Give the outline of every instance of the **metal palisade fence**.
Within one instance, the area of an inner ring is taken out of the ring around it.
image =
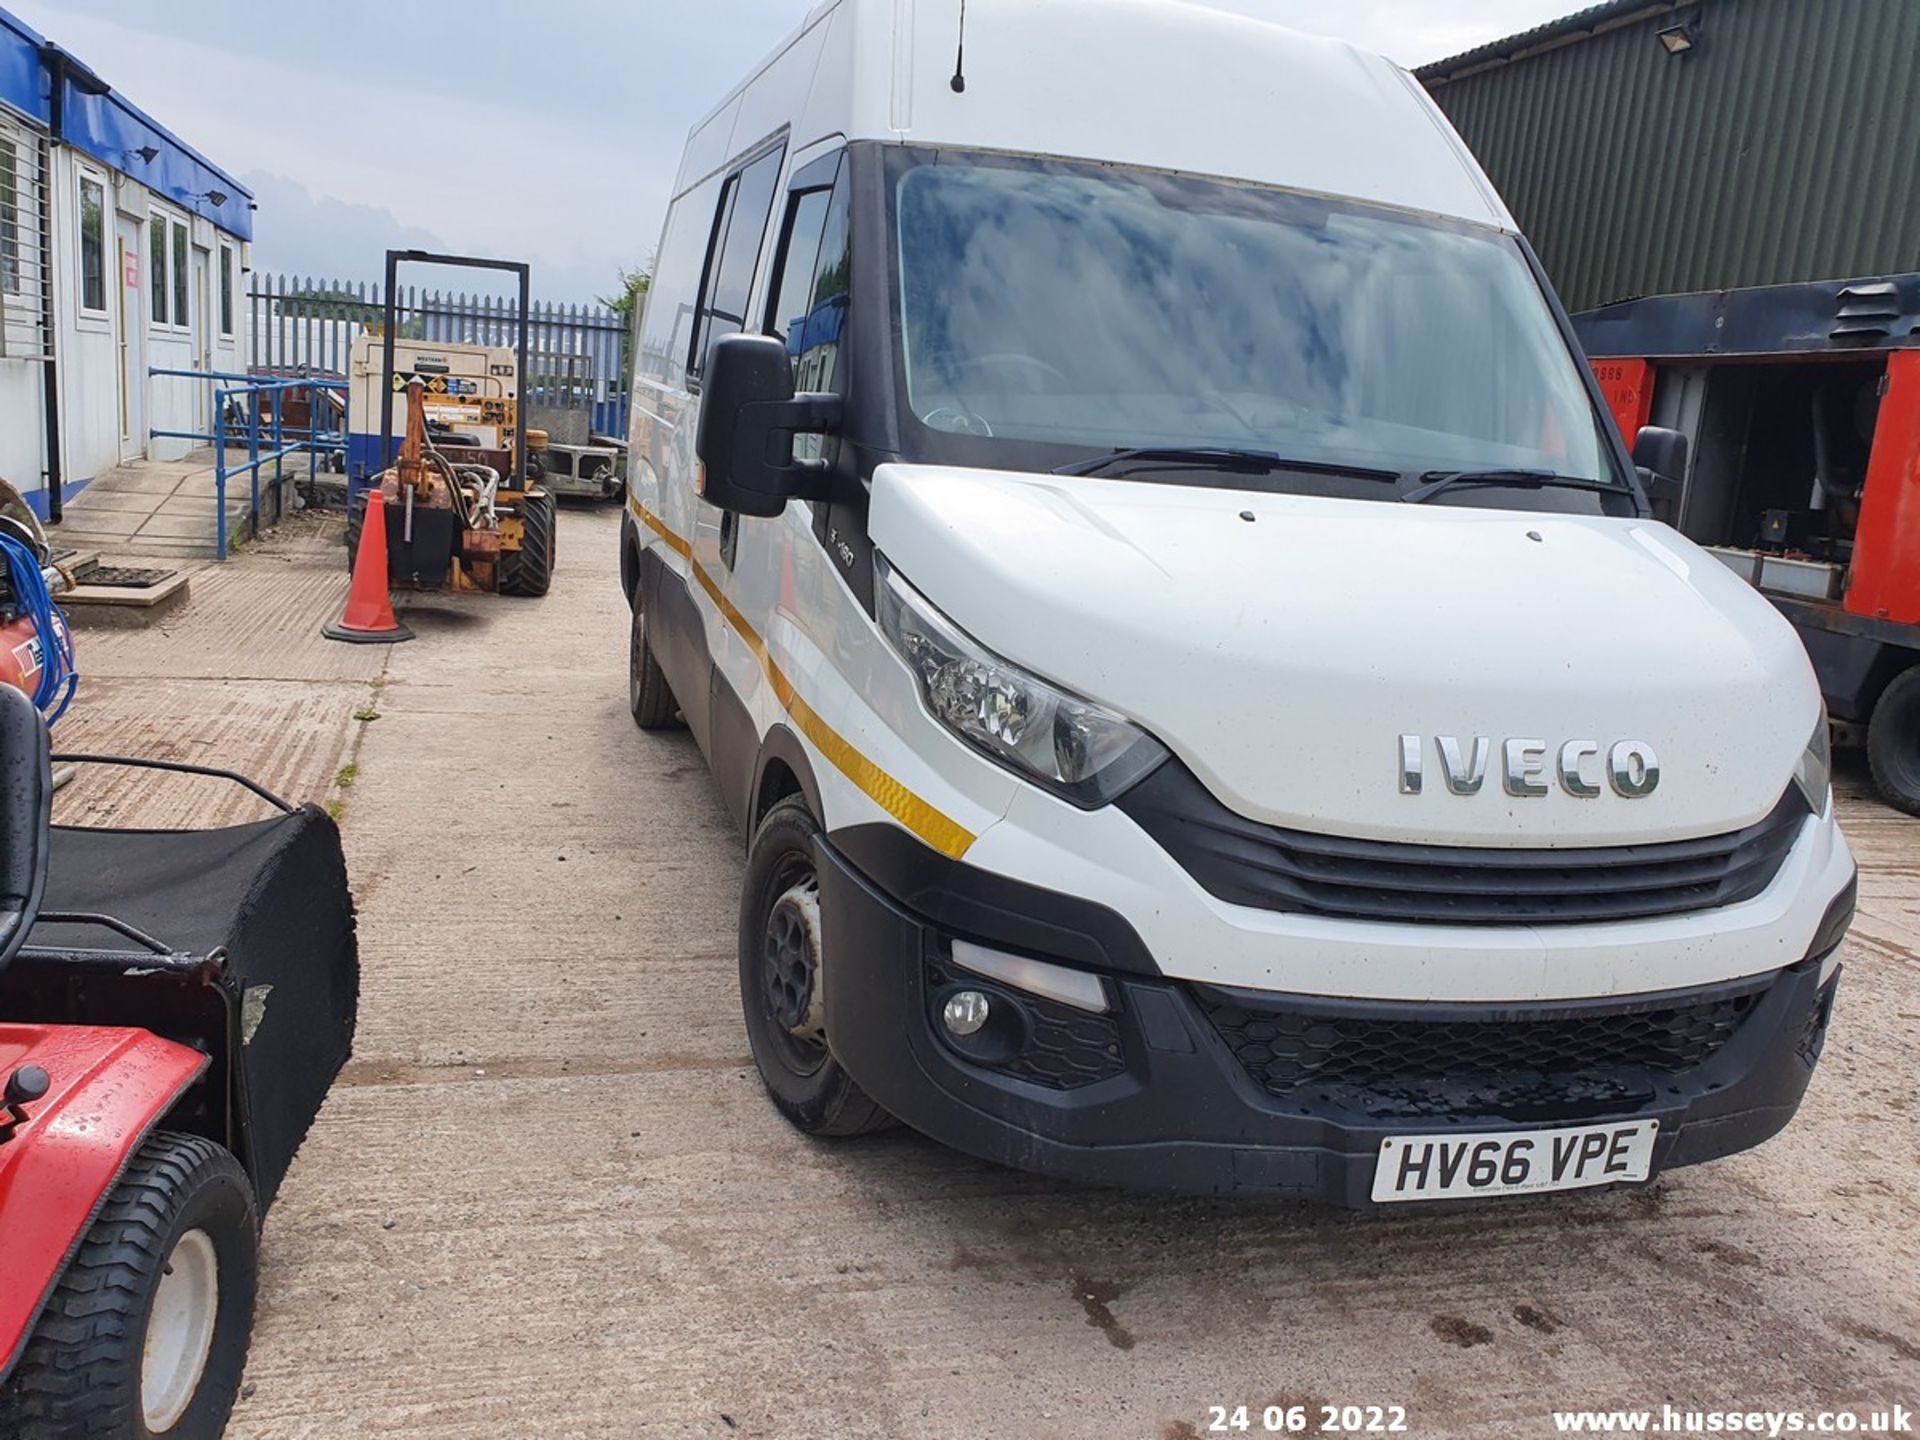
[[[248,322],[254,370],[275,375],[346,377],[353,340],[382,323],[384,299],[379,282],[340,281],[253,271],[248,277]],[[593,433],[625,435],[629,381],[626,327],[619,315],[603,307],[535,301],[529,315],[528,370],[521,388],[523,397],[535,405],[588,412]],[[396,333],[431,342],[512,345],[517,335],[517,303],[509,298],[401,286],[396,296]]]

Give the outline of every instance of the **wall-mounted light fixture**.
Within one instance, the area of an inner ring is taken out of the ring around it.
[[[1656,31],[1656,38],[1670,57],[1685,57],[1696,49],[1699,42],[1697,29],[1693,21],[1684,21]]]
[[[145,145],[140,147],[123,150],[123,157],[130,159],[136,157],[146,163],[151,163],[160,153],[156,146]]]
[[[211,189],[205,192],[195,192],[189,197],[195,199],[205,199],[216,207],[224,206],[229,198],[227,193],[218,189]]]

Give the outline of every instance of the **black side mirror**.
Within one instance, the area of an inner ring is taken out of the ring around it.
[[[814,498],[825,464],[817,460],[797,460],[793,454],[795,435],[836,433],[841,421],[842,401],[837,395],[794,393],[791,362],[784,345],[772,336],[737,334],[720,339],[711,347],[704,376],[696,449],[700,465],[699,493],[712,505],[748,516],[773,517],[782,513],[789,499]]]
[[[1642,484],[1653,507],[1656,518],[1671,523],[1678,510],[1683,493],[1689,455],[1689,440],[1683,432],[1662,427],[1644,426],[1639,432],[1634,445],[1633,458]]]

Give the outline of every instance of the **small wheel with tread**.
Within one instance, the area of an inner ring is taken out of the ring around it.
[[[760,1075],[775,1106],[798,1129],[815,1136],[840,1137],[875,1132],[897,1122],[861,1090],[833,1056],[825,1030],[821,963],[823,952],[813,842],[819,828],[801,796],[790,796],[772,807],[758,825],[751,844],[740,910],[739,959],[741,996],[748,1037]]]
[[[1920,816],[1920,664],[1897,675],[1877,701],[1869,723],[1866,748],[1870,767],[1878,792],[1887,803],[1908,814]]]
[[[521,504],[522,531],[521,544],[517,550],[503,552],[500,558],[499,589],[504,596],[543,597],[549,591],[556,560],[557,522],[557,503],[552,493],[542,490],[529,490]]]
[[[212,1141],[182,1134],[156,1133],[147,1139],[113,1188],[51,1295],[0,1398],[0,1433],[23,1440],[152,1440],[218,1440],[234,1404],[248,1351],[257,1282],[258,1218],[252,1183],[232,1153]]]

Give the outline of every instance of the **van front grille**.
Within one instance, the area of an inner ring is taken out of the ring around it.
[[[1656,1082],[1706,1064],[1731,1040],[1764,998],[1773,975],[1739,986],[1721,986],[1706,994],[1565,1007],[1507,1018],[1411,1019],[1388,1006],[1304,1001],[1197,985],[1193,993],[1203,1013],[1253,1082],[1281,1102],[1308,1094],[1378,1117],[1464,1115],[1555,1116],[1604,1111],[1650,1100]]]
[[[1171,759],[1116,803],[1210,893],[1227,902],[1265,909],[1353,919],[1451,925],[1562,925],[1645,918],[1712,909],[1751,899],[1771,883],[1810,813],[1797,787],[1790,787],[1770,816],[1742,830],[1714,837],[1639,845],[1550,849],[1442,846],[1354,839],[1289,830],[1246,819],[1223,806],[1186,767]]]

